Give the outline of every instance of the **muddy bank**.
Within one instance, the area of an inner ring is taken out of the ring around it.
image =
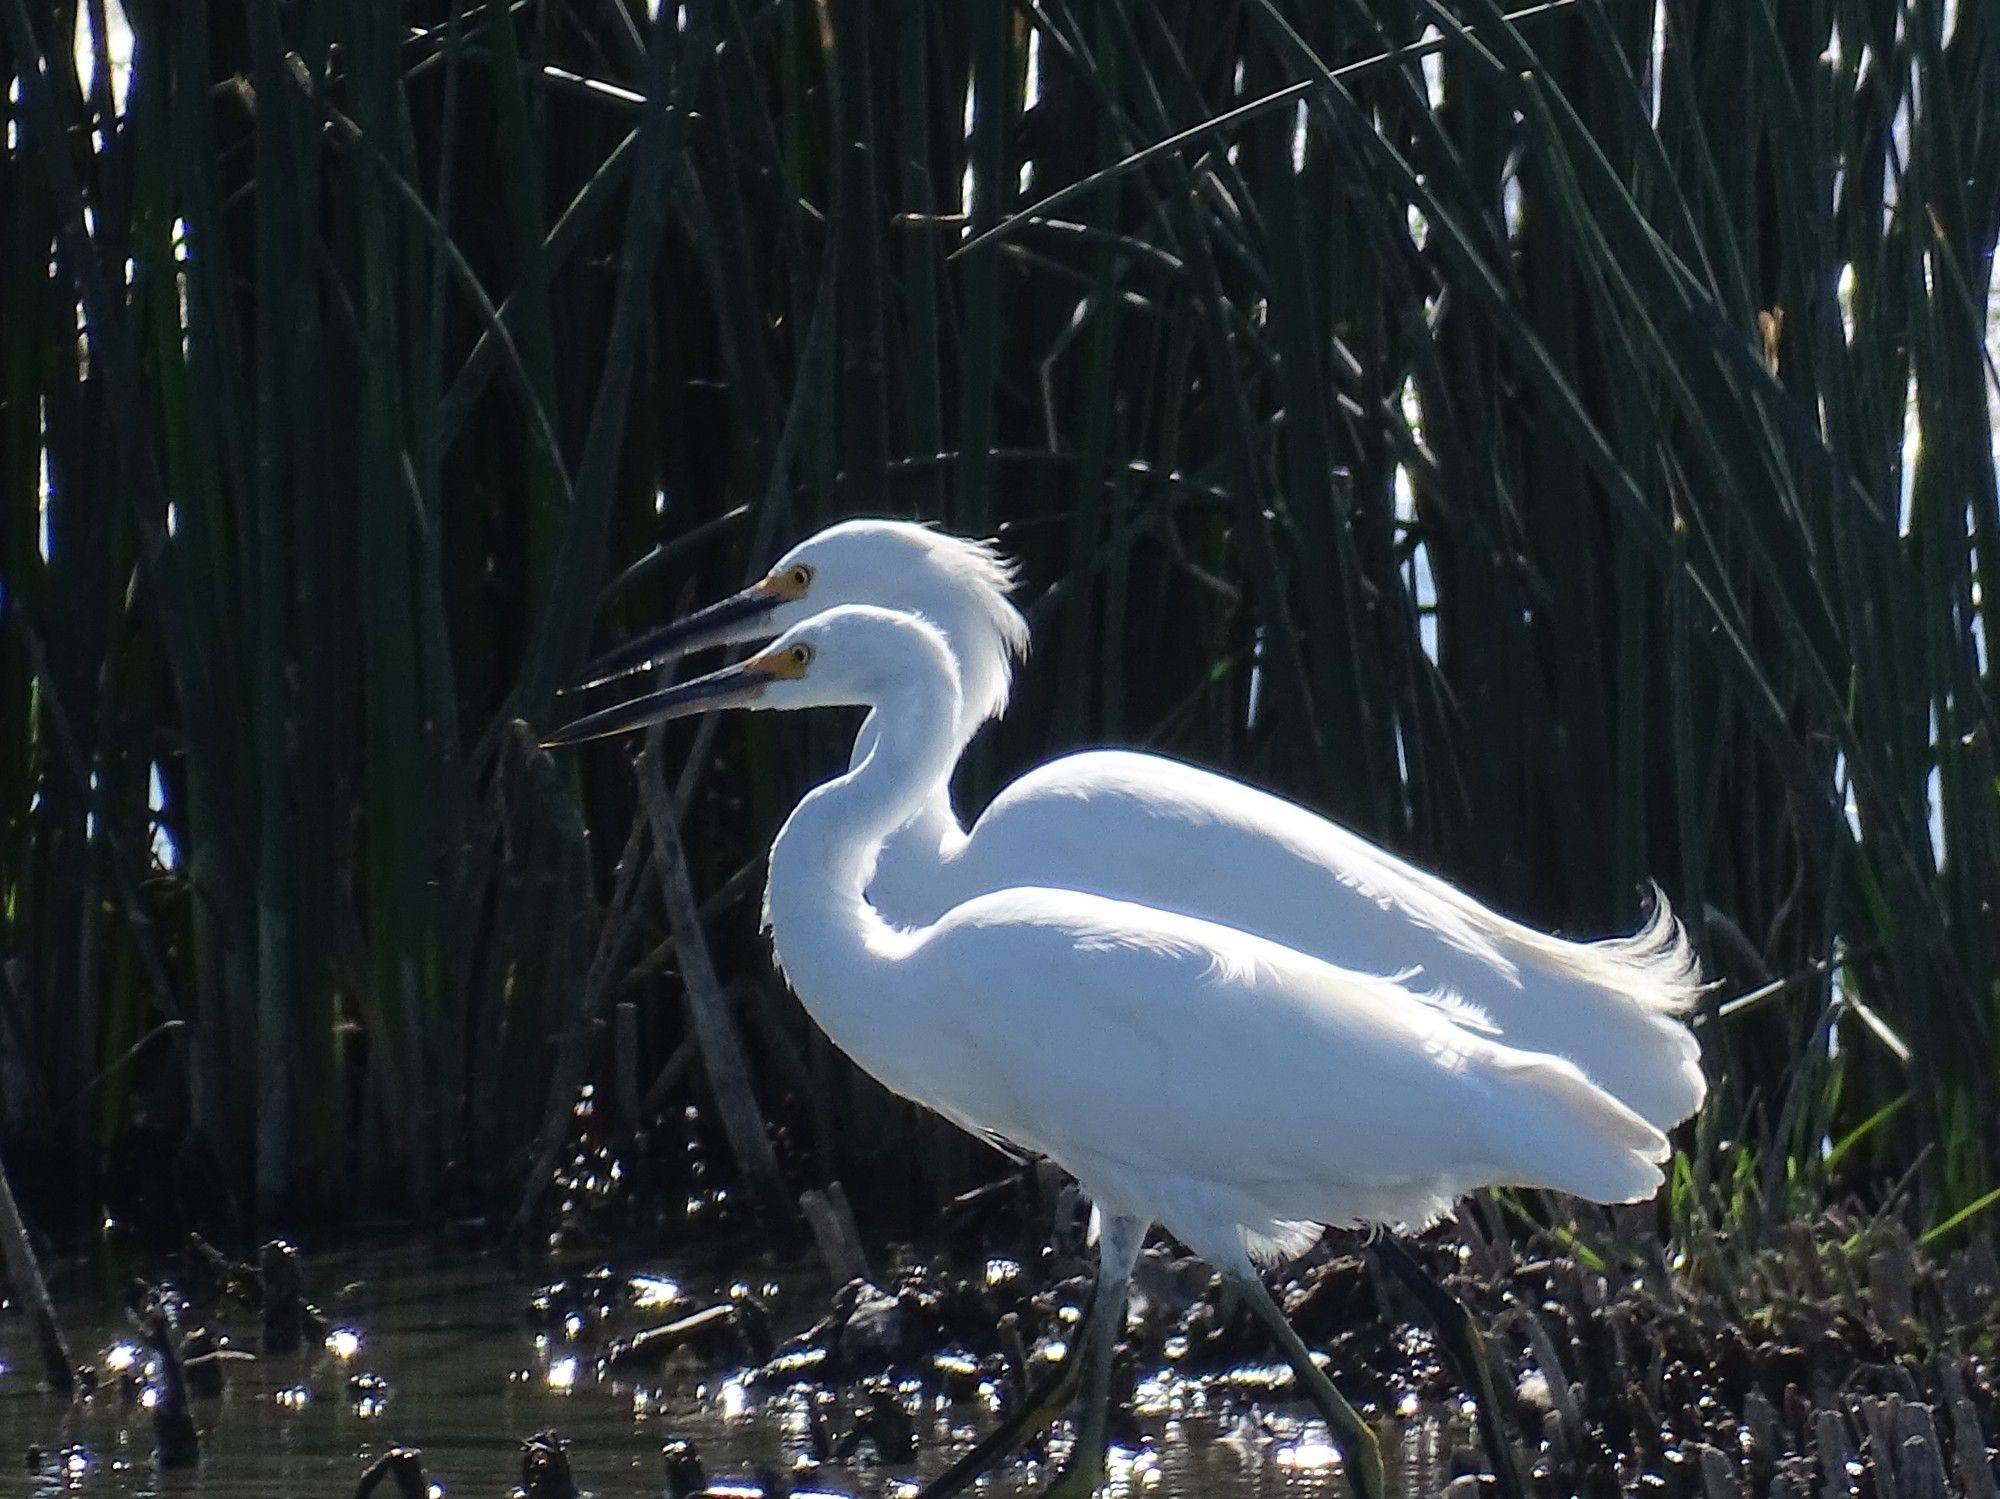
[[[39,1388],[27,1319],[0,1313],[0,1440],[43,1492],[151,1493],[171,1466],[180,1491],[197,1494],[406,1492],[649,1495],[702,1489],[891,1493],[940,1471],[1062,1357],[1087,1295],[1092,1259],[1073,1213],[1050,1242],[1024,1254],[977,1248],[978,1234],[933,1257],[900,1256],[838,1286],[820,1263],[771,1265],[735,1252],[669,1264],[650,1256],[573,1261],[540,1283],[506,1263],[406,1245],[321,1256],[276,1247],[236,1259],[200,1249],[151,1265],[146,1286],[114,1282],[112,1268],[62,1261],[52,1277],[90,1393],[73,1401]],[[1788,1229],[1758,1255],[1714,1244],[1670,1267],[1658,1242],[1628,1226],[1561,1255],[1495,1232],[1476,1209],[1415,1251],[1478,1315],[1505,1370],[1503,1423],[1537,1494],[1996,1496],[1991,1442],[2000,1425],[1991,1361],[2000,1313],[2000,1266],[1984,1241],[1941,1260],[1918,1252],[1896,1228],[1833,1215]],[[1232,1495],[1338,1492],[1338,1460],[1257,1328],[1200,1263],[1157,1243],[1143,1258],[1118,1371],[1120,1483],[1131,1492]],[[1347,1393],[1380,1423],[1405,1493],[1474,1493],[1488,1464],[1463,1415],[1463,1396],[1407,1298],[1358,1239],[1336,1235],[1281,1276],[1286,1311]],[[996,1491],[1030,1492],[1064,1451],[1061,1429],[1008,1468]]]
[[[2000,1264],[1986,1239],[1942,1260],[1920,1252],[1898,1225],[1836,1213],[1783,1230],[1770,1249],[1749,1255],[1710,1243],[1702,1260],[1672,1264],[1651,1234],[1611,1235],[1574,1253],[1545,1254],[1485,1229],[1483,1214],[1473,1211],[1416,1247],[1426,1266],[1474,1311],[1506,1376],[1499,1388],[1519,1467],[1542,1494],[1871,1495],[1886,1499],[1997,1494],[1992,1443],[2000,1425],[1993,1361],[2000,1322]],[[761,1365],[754,1386],[839,1388],[874,1379],[916,1379],[959,1396],[986,1390],[1000,1407],[1019,1399],[1035,1368],[1060,1349],[1089,1290],[1085,1258],[1052,1247],[1038,1268],[994,1258],[979,1266],[913,1266],[883,1283],[843,1286],[827,1316]],[[1310,1345],[1327,1353],[1335,1380],[1412,1457],[1413,1418],[1465,1400],[1407,1294],[1382,1271],[1365,1243],[1332,1236],[1282,1277],[1284,1310]],[[1206,1405],[1246,1412],[1291,1386],[1261,1330],[1200,1262],[1155,1244],[1140,1263],[1118,1386],[1143,1416],[1198,1396]],[[1475,1480],[1491,1465],[1461,1425],[1451,1426],[1446,1479]]]

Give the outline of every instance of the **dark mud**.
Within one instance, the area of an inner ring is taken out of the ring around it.
[[[54,1266],[57,1302],[93,1392],[75,1401],[42,1388],[27,1319],[0,1312],[0,1454],[18,1478],[0,1492],[124,1495],[572,1494],[906,1493],[948,1464],[1063,1355],[1087,1295],[1090,1260],[1075,1219],[1030,1258],[965,1252],[897,1265],[834,1288],[819,1265],[758,1266],[736,1256],[572,1264],[543,1282],[501,1261],[406,1245],[318,1256],[270,1248],[248,1265],[197,1252],[150,1268],[155,1286],[135,1286],[101,1257]],[[1759,1255],[1710,1243],[1693,1262],[1669,1267],[1655,1239],[1608,1229],[1578,1254],[1536,1253],[1474,1212],[1416,1247],[1425,1264],[1474,1308],[1506,1373],[1506,1424],[1537,1494],[1801,1495],[1891,1499],[1998,1495],[1989,1440],[2000,1427],[1992,1365],[2000,1316],[2000,1267],[1984,1243],[1937,1262],[1892,1228],[1834,1217],[1788,1230]],[[1337,1457],[1252,1322],[1198,1262],[1155,1244],[1141,1263],[1117,1387],[1124,1402],[1114,1492],[1232,1496],[1344,1492]],[[1382,1425],[1395,1493],[1471,1495],[1487,1486],[1460,1392],[1406,1298],[1358,1239],[1336,1236],[1283,1275],[1286,1310],[1345,1390]],[[1064,1451],[1060,1429],[981,1492],[1032,1493]]]
[[[991,1393],[957,1400],[913,1370],[793,1387],[753,1368],[733,1306],[749,1296],[772,1321],[772,1344],[825,1316],[833,1296],[818,1265],[765,1266],[745,1277],[716,1262],[575,1264],[554,1288],[498,1260],[420,1246],[301,1256],[312,1304],[326,1319],[324,1334],[284,1352],[264,1348],[262,1311],[226,1295],[215,1317],[188,1321],[237,1357],[205,1364],[184,1358],[200,1461],[174,1468],[155,1417],[167,1396],[164,1369],[125,1305],[132,1292],[121,1271],[68,1259],[50,1264],[59,1307],[78,1357],[91,1366],[95,1392],[74,1402],[42,1387],[27,1326],[12,1310],[0,1313],[0,1494],[184,1495],[212,1499],[353,1495],[366,1475],[379,1499],[421,1474],[426,1494],[491,1496],[563,1492],[559,1469],[580,1493],[611,1499],[672,1493],[670,1473],[743,1495],[760,1491],[870,1495],[909,1492],[987,1427],[997,1402]],[[1149,1442],[1120,1466],[1124,1492],[1233,1496],[1338,1493],[1331,1451],[1280,1391],[1160,1399],[1140,1422]],[[1046,1475],[1045,1466],[1022,1462],[984,1493],[1030,1493]],[[692,1328],[650,1341],[612,1362],[619,1338],[691,1320]],[[192,1376],[203,1367],[220,1373],[219,1387],[204,1387]]]

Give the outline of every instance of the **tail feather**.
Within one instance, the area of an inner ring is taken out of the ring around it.
[[[1679,920],[1661,887],[1653,883],[1649,888],[1649,912],[1646,921],[1633,934],[1589,945],[1622,971],[1645,981],[1640,997],[1653,1008],[1683,1016],[1694,1009],[1710,988],[1702,980],[1699,955],[1684,924]]]
[[[1679,1016],[1691,1012],[1706,991],[1700,975],[1699,957],[1683,923],[1678,919],[1664,893],[1656,885],[1650,886],[1649,913],[1641,927],[1630,935],[1586,943],[1571,942],[1525,929],[1516,944],[1526,949],[1538,965],[1591,985],[1623,995],[1640,1007],[1659,1014]]]

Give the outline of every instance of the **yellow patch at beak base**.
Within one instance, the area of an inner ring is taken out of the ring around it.
[[[799,680],[806,675],[809,660],[799,660],[791,650],[766,653],[746,659],[742,664],[743,671],[781,680]]]
[[[810,578],[801,579],[794,568],[768,575],[751,586],[750,592],[788,603],[799,601],[806,596],[810,583]]]

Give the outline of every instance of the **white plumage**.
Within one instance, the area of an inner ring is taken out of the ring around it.
[[[1633,936],[1592,943],[1566,942],[1509,919],[1337,823],[1240,781],[1162,756],[1115,749],[1068,754],[1028,772],[1001,791],[968,831],[954,813],[948,774],[923,790],[906,824],[890,832],[877,859],[868,896],[887,918],[924,924],[980,894],[1030,885],[1087,891],[1218,922],[1357,972],[1398,977],[1404,1001],[1442,994],[1483,1017],[1496,1037],[1522,1049],[1564,1057],[1658,1128],[1670,1128],[1696,1111],[1707,1091],[1696,1040],[1682,1020],[1700,994],[1694,952],[1664,899],[1656,895],[1650,921]],[[769,636],[835,604],[864,603],[920,614],[939,630],[962,684],[950,759],[1006,704],[1014,662],[1027,650],[1027,625],[1007,599],[1013,572],[991,547],[898,520],[840,522],[791,549],[752,590],[627,646],[619,667],[723,642]],[[884,703],[861,729],[851,764],[860,765],[896,708]]]
[[[1494,1183],[1547,1187],[1610,1203],[1651,1196],[1669,1149],[1664,1134],[1560,1057],[1521,1049],[1455,1021],[1451,1008],[1422,1003],[1396,980],[1352,971],[1239,929],[1090,892],[1029,886],[983,891],[920,923],[893,923],[868,898],[883,843],[948,776],[958,757],[958,676],[940,632],[916,617],[870,606],[836,606],[794,627],[750,661],[641,700],[618,727],[726,706],[779,710],[856,704],[876,710],[871,746],[857,767],[806,794],[771,848],[767,910],[776,958],[811,1015],[837,1044],[884,1085],[974,1130],[1053,1157],[1082,1181],[1100,1210],[1163,1222],[1198,1252],[1226,1260],[1250,1245],[1291,1242],[1303,1224],[1427,1223],[1465,1192]],[[586,738],[608,726],[585,719],[551,742]]]
[[[1670,1148],[1662,1132],[1561,1057],[1509,1045],[1391,978],[1358,973],[1237,928],[1084,890],[1031,885],[983,890],[923,921],[892,922],[870,900],[885,839],[939,799],[962,748],[964,715],[956,665],[940,631],[914,615],[850,604],[817,614],[744,663],[571,724],[548,742],[565,743],[722,706],[775,710],[856,704],[874,710],[859,763],[805,795],[772,845],[766,907],[776,957],[804,1005],[833,1041],[882,1084],[976,1133],[1050,1156],[1079,1179],[1102,1223],[1099,1293],[1081,1341],[1089,1399],[1069,1477],[1075,1492],[1090,1492],[1103,1465],[1109,1368],[1130,1272],[1149,1223],[1161,1222],[1244,1290],[1333,1426],[1359,1493],[1379,1495],[1383,1470],[1373,1436],[1315,1365],[1255,1275],[1254,1256],[1302,1248],[1322,1224],[1427,1223],[1467,1191],[1498,1183],[1545,1187],[1609,1203],[1651,1196]]]

